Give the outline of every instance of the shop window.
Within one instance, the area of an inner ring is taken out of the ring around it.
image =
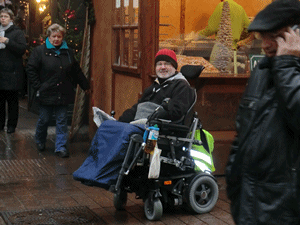
[[[113,25],[112,27],[113,39],[112,47],[113,45],[112,54],[112,65],[114,70],[119,71],[126,71],[132,73],[139,73],[139,14],[139,0],[115,0],[113,17]]]
[[[218,0],[202,1],[200,5],[198,0],[159,0],[160,7],[159,10],[159,49],[167,48],[175,51],[177,55],[179,71],[182,65],[189,64],[204,65],[205,69],[202,74],[203,75],[214,77],[221,76],[233,77],[237,76],[246,77],[250,75],[250,60],[253,55],[259,55],[263,54],[260,41],[255,39],[251,34],[247,32],[247,27],[257,13],[273,1],[271,0],[251,0],[254,7],[249,7],[246,0],[222,1]],[[235,4],[239,4],[238,8]]]

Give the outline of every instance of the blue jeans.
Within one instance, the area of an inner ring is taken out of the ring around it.
[[[39,105],[39,117],[36,129],[36,132],[35,137],[36,143],[44,143],[46,142],[47,134],[47,130],[52,117],[53,113],[55,113],[56,119],[56,133],[55,152],[66,150],[68,135],[67,114],[68,107],[67,105],[55,106],[43,105]]]

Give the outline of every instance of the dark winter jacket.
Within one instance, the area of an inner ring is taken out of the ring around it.
[[[77,85],[78,83],[83,90],[87,90],[89,86],[88,82],[74,56],[72,49],[66,48],[60,49],[60,55],[53,49],[46,48],[46,44],[42,45],[37,47],[32,51],[27,64],[26,71],[29,79],[33,87],[37,92],[37,100],[40,104],[47,105],[66,105],[74,102],[76,84]]]
[[[264,58],[255,72],[250,78],[239,107],[236,123],[237,136],[233,144],[232,149],[226,169],[227,192],[228,196],[231,201],[231,208],[233,217],[236,223],[241,225],[264,224],[283,224],[290,225],[299,224],[300,206],[299,188],[300,168],[296,162],[299,157],[300,145],[299,147],[300,127],[300,58],[286,55],[269,58]]]
[[[0,90],[19,90],[23,88],[24,74],[23,61],[22,57],[25,52],[26,48],[26,40],[24,34],[24,32],[14,25],[10,26],[5,32],[5,36],[10,40],[4,49],[0,49]]]
[[[158,118],[166,119],[174,121],[181,119],[187,112],[193,103],[195,99],[195,92],[190,86],[188,82],[181,73],[177,73],[176,75],[169,78],[159,85],[158,78],[154,82],[150,87],[146,88],[142,96],[137,103],[130,108],[123,112],[118,121],[125,122],[130,122],[134,120],[137,111],[138,105],[142,103],[149,102],[155,103],[160,106],[165,98],[170,98],[167,104],[164,104],[164,110]]]

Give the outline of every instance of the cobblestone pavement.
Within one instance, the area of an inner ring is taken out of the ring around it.
[[[219,188],[219,198],[217,204],[210,213],[197,215],[193,214],[181,207],[170,210],[165,210],[163,216],[159,221],[153,222],[149,221],[145,218],[142,200],[135,198],[135,194],[129,194],[127,204],[124,211],[116,211],[113,205],[113,193],[100,188],[86,186],[72,179],[72,174],[82,163],[86,158],[90,143],[86,140],[71,142],[69,148],[71,154],[70,158],[63,159],[59,158],[54,155],[54,135],[55,131],[54,127],[50,127],[48,140],[46,144],[46,151],[40,154],[36,149],[33,137],[37,119],[37,115],[30,113],[21,103],[19,123],[15,133],[9,135],[5,131],[0,132],[0,212],[1,210],[0,224],[11,224],[18,219],[18,224],[68,224],[68,222],[54,223],[33,222],[29,223],[29,217],[35,217],[37,222],[37,217],[46,217],[46,212],[40,211],[47,209],[54,213],[53,209],[67,209],[59,211],[62,213],[73,207],[86,207],[80,208],[81,212],[70,215],[76,215],[78,220],[69,224],[88,224],[78,222],[83,220],[84,209],[89,209],[93,215],[99,219],[98,222],[91,222],[90,224],[168,224],[176,225],[183,224],[208,224],[213,225],[234,224],[230,212],[229,200],[227,199],[225,191],[226,186],[224,176],[217,176]],[[26,214],[20,212],[29,212],[30,210],[39,212],[37,213]],[[19,212],[16,218],[12,212]]]

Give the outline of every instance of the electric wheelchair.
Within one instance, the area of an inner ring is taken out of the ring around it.
[[[168,207],[181,206],[185,206],[190,209],[193,213],[205,213],[211,211],[217,202],[219,193],[217,182],[213,175],[211,170],[203,164],[197,172],[195,169],[196,165],[191,153],[194,147],[203,145],[203,140],[196,140],[195,135],[197,130],[202,129],[201,123],[193,109],[196,101],[196,90],[195,93],[195,100],[193,105],[185,116],[181,120],[173,122],[160,119],[152,119],[151,115],[147,122],[148,126],[158,125],[159,129],[159,136],[157,142],[158,148],[162,150],[160,157],[160,172],[158,178],[152,179],[148,179],[149,167],[152,158],[144,151],[146,143],[145,138],[140,134],[133,134],[130,138],[126,154],[115,184],[110,185],[109,190],[114,193],[114,205],[117,210],[122,210],[127,203],[127,193],[136,193],[136,198],[144,200],[144,210],[146,218],[150,220],[159,220],[163,214],[163,208]],[[187,65],[182,67],[181,71],[183,75],[189,79],[193,79],[198,77],[204,68],[201,66],[195,66]]]

